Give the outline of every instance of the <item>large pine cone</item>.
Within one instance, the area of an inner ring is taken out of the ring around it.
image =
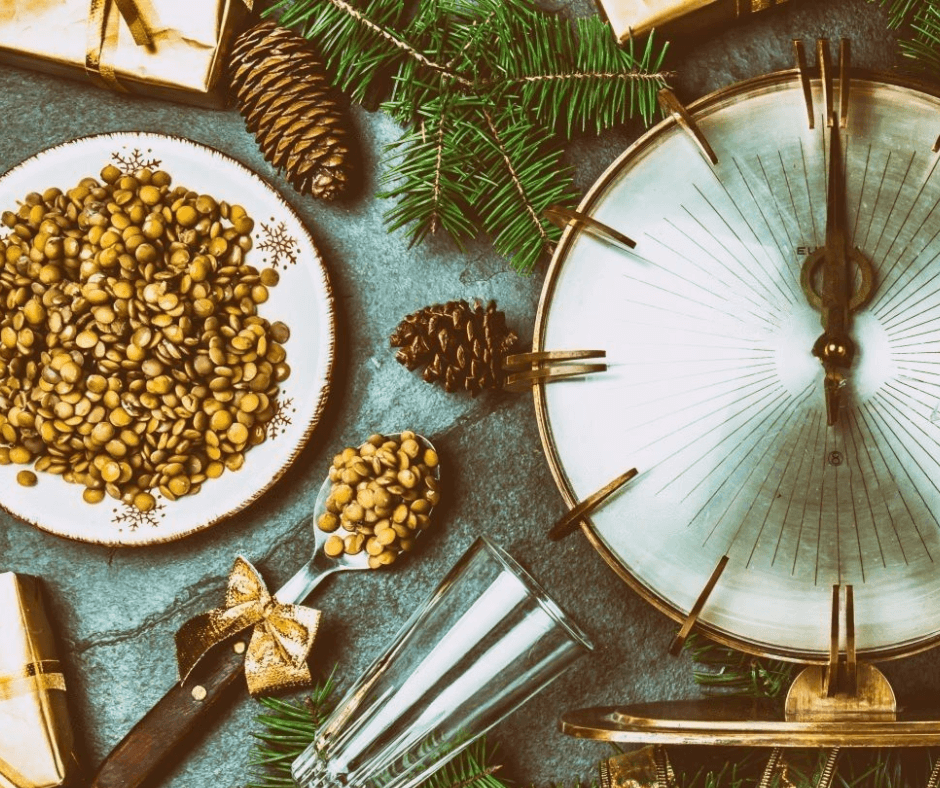
[[[430,382],[436,382],[449,392],[468,391],[474,396],[484,389],[501,387],[504,377],[502,361],[517,340],[517,335],[506,327],[505,313],[497,310],[495,302],[491,301],[485,309],[478,300],[472,308],[465,299],[426,307],[405,317],[390,337],[390,346],[401,348],[396,354],[396,359],[411,370],[423,365],[423,380]]]
[[[331,96],[332,87],[323,66],[305,38],[271,21],[265,21],[247,30],[236,40],[229,65],[230,83],[248,130],[253,133],[266,159],[283,173],[298,192],[329,200],[344,191],[350,176],[351,134],[339,105]]]

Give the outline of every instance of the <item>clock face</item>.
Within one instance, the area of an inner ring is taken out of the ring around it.
[[[729,559],[698,620],[704,632],[749,651],[818,662],[828,655],[833,584],[853,585],[858,655],[871,659],[912,653],[940,639],[940,174],[934,146],[940,133],[940,100],[917,89],[869,77],[852,78],[846,126],[840,133],[844,161],[846,246],[859,249],[875,270],[871,299],[849,317],[848,332],[857,349],[840,394],[839,420],[828,425],[822,365],[812,350],[824,327],[799,283],[803,262],[826,242],[829,132],[820,85],[814,82],[815,129],[810,129],[800,79],[793,71],[737,85],[688,108],[719,159],[713,166],[676,122],[666,120],[626,152],[598,181],[579,209],[638,242],[632,254],[573,228],[566,231],[548,273],[536,329],[536,350],[606,349],[608,372],[538,388],[536,406],[543,443],[558,484],[571,506],[632,466],[639,475],[591,516],[590,539],[613,567],[648,599],[678,620],[686,617],[723,555]]]

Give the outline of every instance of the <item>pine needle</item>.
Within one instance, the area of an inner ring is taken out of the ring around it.
[[[403,0],[277,0],[270,9],[285,25],[296,27],[316,44],[337,85],[361,103],[377,93],[387,96],[382,107],[408,130],[386,151],[391,165],[384,177],[381,196],[396,201],[385,217],[389,231],[405,230],[415,244],[442,230],[459,244],[482,233],[489,233],[497,250],[520,272],[527,272],[552,252],[560,233],[540,216],[548,204],[575,205],[569,170],[562,160],[562,140],[587,130],[598,132],[636,116],[651,124],[657,113],[657,94],[671,75],[661,67],[667,50],[650,36],[641,50],[620,47],[599,15],[574,21],[543,10],[528,0],[418,0],[416,11],[409,17]]]
[[[794,667],[792,663],[752,656],[712,642],[693,633],[686,642],[685,649],[694,661],[693,676],[696,682],[706,688],[733,695],[743,695],[758,698],[778,698],[789,686],[793,678]]]
[[[251,779],[246,788],[280,788],[284,786],[295,786],[290,771],[291,764],[315,738],[317,729],[330,710],[330,699],[334,689],[332,676],[318,686],[302,701],[287,701],[275,698],[262,697],[258,700],[268,711],[257,716],[256,721],[260,729],[252,734],[256,741],[249,759]]]
[[[917,75],[935,79],[940,78],[940,0],[868,0],[888,9],[888,28],[903,30],[905,34],[898,44],[904,70]]]
[[[897,29],[910,22],[913,17],[927,4],[924,0],[869,0],[869,2],[877,2],[879,5],[888,9],[889,19],[889,27],[893,29]]]
[[[249,760],[250,779],[245,788],[296,788],[291,773],[292,762],[315,740],[317,731],[330,711],[330,703],[334,685],[331,677],[303,699],[288,701],[272,698],[261,698],[260,702],[267,710],[255,718],[259,729],[252,734],[256,741]],[[495,776],[503,767],[491,761],[492,753],[488,751],[485,739],[481,738],[460,752],[422,784],[418,788],[507,788],[507,784]],[[452,755],[454,747],[431,742],[425,757],[444,758]]]

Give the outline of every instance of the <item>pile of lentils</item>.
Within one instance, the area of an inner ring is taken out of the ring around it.
[[[375,569],[393,563],[399,554],[412,550],[417,532],[429,528],[431,510],[439,501],[439,460],[435,449],[425,444],[413,431],[406,431],[397,436],[372,435],[358,450],[348,446],[335,457],[329,472],[331,487],[325,505],[326,510],[316,521],[320,529],[331,534],[323,545],[326,554],[333,557],[367,552],[369,567]]]
[[[269,421],[276,415],[278,387],[290,374],[283,345],[289,338],[289,328],[257,314],[279,277],[273,268],[260,271],[246,263],[254,223],[243,208],[175,185],[167,172],[142,169],[126,175],[110,164],[101,171],[100,180],[86,177],[66,193],[57,188],[27,195],[17,210],[4,212],[0,220],[10,232],[0,246],[0,464],[23,463],[84,486],[83,500],[94,504],[109,496],[146,512],[156,506],[155,489],[170,500],[198,492],[204,481],[243,466],[246,450],[265,441]],[[21,484],[33,485],[38,477],[24,469],[16,476]]]

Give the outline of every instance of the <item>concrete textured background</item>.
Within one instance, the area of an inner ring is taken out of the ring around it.
[[[541,272],[519,277],[481,240],[463,254],[441,239],[411,250],[403,234],[387,235],[381,220],[388,206],[374,196],[384,169],[381,150],[401,132],[386,115],[355,110],[353,114],[363,150],[364,186],[354,199],[329,206],[296,195],[263,159],[236,112],[201,111],[168,103],[108,94],[85,85],[0,67],[0,166],[3,170],[51,144],[102,131],[143,130],[183,136],[218,148],[253,168],[283,193],[307,223],[327,262],[339,308],[340,358],[329,413],[294,466],[256,505],[207,531],[165,546],[114,550],[56,538],[0,512],[0,569],[40,575],[46,580],[54,616],[61,628],[71,703],[83,759],[92,769],[176,680],[172,634],[188,618],[218,604],[233,557],[240,553],[254,561],[274,588],[307,559],[312,535],[297,523],[311,507],[331,457],[345,445],[356,445],[373,431],[414,428],[435,440],[445,464],[447,497],[434,530],[411,559],[387,573],[361,573],[333,578],[310,600],[325,613],[313,656],[316,671],[347,683],[377,655],[413,609],[478,534],[488,534],[521,560],[595,640],[597,650],[493,732],[506,778],[543,785],[555,780],[592,779],[607,746],[567,738],[556,731],[558,714],[575,707],[695,696],[688,661],[665,656],[676,626],[623,586],[580,535],[554,545],[545,540],[546,529],[565,510],[541,450],[530,396],[448,396],[397,365],[386,338],[402,316],[427,304],[457,298],[495,298],[525,343],[529,342],[542,282]],[[895,41],[881,8],[859,0],[791,0],[787,5],[726,31],[705,35],[672,58],[679,98],[688,101],[740,79],[791,66],[791,38],[851,37],[855,64],[887,70],[895,63]],[[245,695],[214,724],[160,782],[169,788],[212,784],[218,788],[244,785],[258,704]],[[633,125],[572,142],[569,155],[583,190],[642,129]],[[886,667],[900,687],[940,686],[933,656],[926,654]],[[591,13],[587,0],[575,0],[569,11]]]

